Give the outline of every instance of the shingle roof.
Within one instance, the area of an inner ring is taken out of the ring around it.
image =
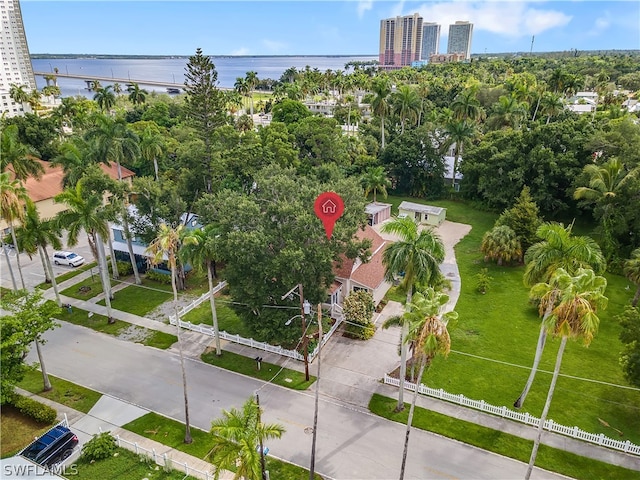
[[[341,266],[338,266],[338,261],[334,266],[334,272],[337,278],[349,279],[348,278],[360,284],[373,289],[377,288],[384,280],[385,269],[382,263],[382,256],[383,252],[386,247],[386,241],[371,227],[367,225],[364,230],[358,230],[356,234],[357,240],[370,239],[372,243],[371,250],[372,255],[367,263],[363,263],[358,259],[349,259],[343,256],[341,258]]]

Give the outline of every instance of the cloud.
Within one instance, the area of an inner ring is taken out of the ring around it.
[[[358,18],[362,18],[364,16],[365,12],[372,9],[373,5],[373,0],[360,0],[358,1],[357,10]]]
[[[610,27],[612,23],[611,16],[609,12],[605,12],[604,16],[598,17],[595,21],[593,27],[589,30],[588,35],[593,36],[597,36],[601,34]]]
[[[250,54],[250,50],[248,48],[244,47],[241,47],[234,50],[230,53],[230,55],[239,56],[248,55]]]
[[[269,54],[276,54],[280,53],[285,52],[288,47],[287,43],[266,39],[261,40],[262,45],[268,50]]]
[[[443,34],[448,36],[448,26],[458,21],[468,21],[474,24],[474,31],[485,31],[495,34],[513,38],[528,36],[566,25],[571,21],[572,17],[552,7],[548,8],[542,8],[539,2],[491,1],[476,2],[468,1],[456,1],[452,2],[426,3],[406,14],[418,11],[425,21],[438,23],[442,26]],[[530,6],[533,2],[537,7]]]

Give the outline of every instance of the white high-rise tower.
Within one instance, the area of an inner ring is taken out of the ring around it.
[[[9,93],[12,85],[23,86],[25,92],[29,93],[37,88],[26,38],[19,0],[0,0],[0,17],[1,22],[0,39],[0,60],[2,67],[0,71],[0,115],[11,117],[18,115],[23,115],[25,110],[30,111],[28,104],[17,103],[11,98]]]
[[[439,53],[439,43],[441,27],[438,23],[423,22],[423,27],[421,60],[429,60],[430,56]]]
[[[466,21],[456,21],[456,23],[449,26],[449,31],[447,51],[448,54],[463,54],[466,60],[470,60],[472,35],[473,29],[473,24]]]

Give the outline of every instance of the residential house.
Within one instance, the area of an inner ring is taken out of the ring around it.
[[[409,217],[414,219],[417,223],[434,226],[438,226],[446,219],[446,209],[442,207],[438,207],[403,201],[399,206],[399,212],[398,217]]]
[[[387,241],[382,238],[371,226],[367,225],[363,230],[358,230],[356,236],[358,240],[370,239],[372,244],[370,257],[367,262],[363,262],[360,258],[350,259],[344,256],[334,264],[335,280],[331,287],[327,301],[333,313],[335,305],[341,306],[345,298],[353,291],[364,290],[370,292],[373,296],[376,306],[383,298],[392,285],[384,279],[385,268],[382,262],[383,253],[387,245]]]

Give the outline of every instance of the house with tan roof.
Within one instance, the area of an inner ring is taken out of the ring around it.
[[[31,177],[27,178],[24,183],[29,198],[35,203],[41,219],[48,219],[53,217],[59,212],[65,209],[64,204],[58,204],[54,202],[54,197],[63,191],[63,182],[64,172],[62,166],[52,166],[50,162],[37,159],[44,168],[44,172],[39,179]],[[113,179],[118,179],[117,165],[113,163],[108,166],[100,163],[101,170]],[[125,167],[121,167],[122,176],[125,181],[131,182],[135,174]],[[4,220],[0,220],[0,228],[3,232],[9,227]],[[11,164],[6,168],[13,175],[13,170]]]
[[[367,262],[363,262],[360,258],[350,259],[344,256],[334,264],[335,281],[331,287],[327,301],[333,309],[333,305],[341,305],[346,297],[353,291],[364,290],[370,292],[373,296],[374,302],[377,306],[392,285],[384,279],[385,268],[382,262],[383,253],[387,245],[387,241],[380,236],[371,226],[366,225],[364,230],[358,230],[356,236],[358,240],[370,239],[372,244],[370,250],[371,254]]]

